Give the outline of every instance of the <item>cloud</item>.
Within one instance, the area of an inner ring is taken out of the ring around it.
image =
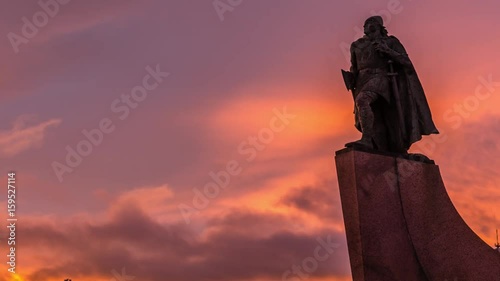
[[[100,1],[91,0],[83,2],[75,1],[70,1],[66,4],[61,4],[54,6],[49,5],[51,11],[56,11],[53,18],[51,17],[46,25],[39,27],[41,40],[49,40],[59,35],[64,35],[82,31],[92,28],[101,24],[108,23],[127,17],[134,13],[139,13],[148,6],[147,0],[139,4],[133,1],[121,1],[113,0],[104,2]],[[52,1],[41,1],[37,2],[27,2],[12,4],[8,3],[9,12],[5,11],[0,12],[0,14],[6,18],[6,25],[2,29],[22,35],[22,28],[24,23],[22,20],[23,16],[29,20],[33,20],[35,13],[42,11],[46,11],[39,2],[48,3]]]
[[[329,240],[342,246],[335,249],[328,260],[319,263],[319,267],[311,276],[311,280],[322,277],[343,278],[349,275],[349,267],[344,234],[326,227],[314,233],[294,232],[287,229],[289,219],[285,216],[260,213],[239,209],[230,210],[227,214],[207,220],[207,224],[200,234],[182,222],[159,223],[142,208],[148,208],[124,199],[144,194],[145,188],[139,191],[135,190],[120,195],[108,212],[104,213],[105,221],[94,218],[73,217],[66,220],[51,221],[47,218],[29,217],[24,218],[23,231],[19,233],[19,241],[23,241],[22,255],[36,260],[36,266],[31,266],[28,280],[48,281],[54,278],[64,279],[69,276],[74,279],[83,280],[92,276],[93,280],[109,280],[113,269],[119,272],[125,267],[127,274],[146,281],[167,280],[177,281],[198,280],[256,280],[260,278],[267,280],[281,280],[282,273],[295,265],[300,265],[305,258],[312,256],[315,248],[319,245],[317,239]],[[158,187],[156,193],[168,194],[163,187]],[[260,227],[267,228],[266,234],[259,234]]]
[[[120,46],[117,31],[123,31],[133,18],[142,16],[150,5],[151,1],[123,1],[113,0],[104,2],[92,0],[82,2],[73,0],[65,5],[60,5],[58,12],[46,25],[40,28],[34,37],[30,38],[28,43],[19,45],[20,55],[15,55],[14,48],[8,38],[0,42],[0,52],[5,53],[3,64],[10,67],[0,70],[2,81],[0,88],[2,92],[1,101],[16,99],[23,96],[32,95],[43,93],[50,86],[52,94],[66,90],[62,89],[74,76],[80,77],[89,64],[95,73],[95,66],[110,56],[103,55],[113,53]],[[13,32],[19,36],[24,36],[22,31],[25,24],[21,18],[26,18],[31,21],[36,13],[43,11],[38,2],[56,2],[43,0],[44,1],[31,1],[6,3],[6,7],[0,11],[0,15],[4,23],[0,28],[0,32],[5,35]],[[109,36],[107,32],[114,35]]]
[[[332,178],[315,185],[310,185],[294,188],[282,199],[281,203],[295,208],[302,211],[313,215],[323,222],[335,223],[339,223],[343,220],[342,216],[340,199],[339,194],[337,180]],[[336,192],[335,196],[331,193]]]
[[[498,203],[500,199],[498,184],[500,173],[497,168],[500,164],[499,154],[500,148],[497,144],[500,134],[500,116],[489,114],[475,120],[467,120],[458,131],[443,132],[448,135],[444,143],[437,143],[432,156],[440,166],[445,186],[456,208],[471,228],[489,244],[493,244],[494,240],[495,228],[499,226],[500,209]]]
[[[157,222],[170,222],[175,220],[179,217],[178,209],[174,207],[171,203],[174,197],[174,193],[170,187],[166,184],[158,186],[145,186],[128,191],[120,195],[114,200],[110,201],[109,214],[120,213],[123,206],[128,206],[132,208],[136,208],[143,210],[144,214],[152,218]]]
[[[63,121],[60,119],[51,119],[35,125],[28,125],[29,122],[33,121],[34,117],[29,115],[22,115],[16,119],[11,130],[4,131],[0,131],[0,157],[11,157],[21,153],[32,148],[36,148],[41,146],[45,138],[47,129],[51,127],[56,127]]]

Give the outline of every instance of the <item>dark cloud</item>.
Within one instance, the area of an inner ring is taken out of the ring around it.
[[[339,245],[327,261],[320,263],[313,276],[345,276],[349,274],[348,258],[343,233],[325,229],[312,234],[299,234],[284,230],[278,224],[273,234],[265,236],[254,235],[251,230],[255,230],[279,218],[275,217],[235,210],[229,215],[212,220],[205,229],[216,229],[203,238],[199,237],[183,223],[164,225],[157,223],[133,206],[124,206],[108,221],[101,224],[92,224],[81,221],[51,225],[34,222],[26,223],[19,238],[32,254],[49,248],[53,254],[61,257],[58,265],[48,264],[32,274],[28,279],[42,281],[55,277],[64,278],[70,276],[75,279],[91,275],[112,277],[111,271],[126,268],[126,273],[142,280],[154,281],[167,280],[248,280],[258,277],[264,277],[268,280],[281,280],[282,273],[295,264],[300,265],[305,258],[312,256],[315,249],[319,244],[317,238],[328,239]]]
[[[290,206],[292,206],[303,211],[314,215],[323,221],[338,222],[343,220],[340,199],[340,195],[336,179],[332,178],[323,181],[314,186],[309,186],[297,187],[291,190],[289,194],[283,198],[281,203]]]

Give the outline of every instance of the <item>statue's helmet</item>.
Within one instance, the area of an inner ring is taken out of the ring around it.
[[[381,26],[383,26],[383,18],[380,16],[373,16],[371,17],[370,17],[366,20],[364,24],[365,26],[369,23],[375,23]]]

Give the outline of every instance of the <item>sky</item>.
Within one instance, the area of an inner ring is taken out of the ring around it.
[[[436,160],[452,201],[464,220],[487,244],[494,245],[495,228],[500,228],[499,149],[496,142],[500,136],[500,74],[498,1],[468,1],[394,0],[348,1],[263,0],[81,1],[73,0],[5,1],[0,13],[0,57],[0,181],[6,187],[8,171],[16,172],[16,276],[7,271],[6,256],[8,251],[6,227],[0,233],[3,260],[0,280],[73,281],[135,280],[148,281],[197,281],[351,280],[347,248],[333,153],[361,135],[354,127],[353,102],[342,81],[340,70],[350,68],[347,50],[352,41],[360,37],[364,20],[375,13],[383,16],[389,33],[398,37],[407,50],[423,84],[440,136],[426,137],[411,148]],[[301,276],[288,273],[308,262],[317,248],[327,257]],[[1,220],[7,222],[7,198],[5,190],[0,198]]]

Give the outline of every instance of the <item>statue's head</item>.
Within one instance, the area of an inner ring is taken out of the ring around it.
[[[387,35],[387,31],[383,24],[383,18],[380,16],[372,16],[365,21],[364,26],[364,32],[367,36],[372,37],[385,36]]]

